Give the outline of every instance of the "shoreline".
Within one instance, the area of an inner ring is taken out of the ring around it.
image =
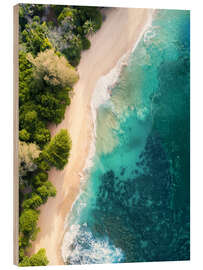
[[[89,154],[92,142],[92,135],[94,131],[94,127],[91,104],[92,98],[97,81],[103,76],[109,73],[115,66],[119,59],[129,51],[134,50],[149,23],[153,13],[151,9],[145,9],[111,8],[106,11],[106,20],[104,21],[100,30],[90,38],[91,46],[89,50],[83,52],[80,63],[78,67],[80,78],[74,89],[74,95],[72,99],[71,104],[66,111],[64,120],[57,126],[50,126],[52,136],[56,134],[61,128],[67,128],[72,139],[72,147],[68,163],[62,172],[52,168],[49,174],[49,180],[53,183],[57,190],[57,194],[55,198],[50,198],[46,204],[40,207],[40,215],[38,225],[41,229],[32,245],[30,252],[31,254],[36,252],[41,248],[45,248],[50,265],[64,265],[61,253],[61,248],[65,231],[65,222],[80,191],[81,175],[84,171]]]
[[[85,165],[81,173],[80,172],[81,183],[82,181],[86,182],[86,176],[88,176],[90,170],[93,164],[91,162],[96,150],[95,148],[96,132],[96,124],[97,110],[99,106],[107,102],[110,98],[111,94],[110,94],[112,89],[114,88],[118,81],[120,76],[123,69],[123,67],[128,66],[129,62],[130,55],[134,52],[142,37],[146,30],[151,26],[153,15],[155,10],[153,10],[148,18],[148,19],[142,30],[139,35],[135,43],[131,49],[130,48],[120,57],[115,65],[107,74],[103,75],[98,79],[94,88],[92,92],[91,102],[90,102],[92,117],[93,126],[92,133],[92,140],[91,140],[89,153],[86,159]]]

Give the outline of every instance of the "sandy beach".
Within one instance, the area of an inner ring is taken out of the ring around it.
[[[52,126],[51,129],[52,136],[56,134],[61,128],[67,128],[72,139],[72,147],[69,161],[63,171],[52,169],[49,174],[49,180],[53,183],[57,190],[57,194],[55,198],[50,198],[46,204],[40,207],[40,216],[38,224],[40,229],[36,239],[33,244],[30,254],[37,252],[41,248],[45,248],[50,265],[57,265],[64,264],[61,255],[61,249],[64,233],[64,221],[72,206],[80,190],[80,173],[84,168],[86,159],[88,155],[92,136],[92,127],[93,129],[91,110],[90,106],[92,94],[96,83],[100,76],[107,74],[114,66],[123,54],[132,49],[149,20],[151,16],[152,10],[146,9],[124,9],[112,8],[105,11],[106,18],[102,25],[101,29],[95,34],[90,37],[91,43],[91,48],[83,52],[78,69],[80,78],[74,89],[74,95],[72,99],[71,104],[67,109],[63,122],[57,126]]]

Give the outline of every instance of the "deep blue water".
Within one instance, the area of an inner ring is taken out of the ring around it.
[[[131,56],[128,66],[124,67],[118,82],[112,91],[112,96],[106,103],[100,106],[97,115],[97,127],[96,152],[93,160],[94,164],[79,197],[74,206],[69,221],[69,233],[65,235],[63,250],[67,263],[73,264],[94,263],[104,263],[185,260],[190,259],[190,96],[190,11],[166,10],[158,10],[155,15],[151,26],[146,32]]]

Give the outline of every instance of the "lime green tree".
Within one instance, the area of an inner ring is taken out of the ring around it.
[[[39,213],[36,211],[32,209],[25,209],[22,213],[20,217],[20,227],[19,225],[20,230],[23,234],[28,235],[30,236],[36,232],[37,228],[37,224]]]
[[[29,132],[25,129],[21,129],[23,130],[20,130],[19,135],[20,140],[23,141],[29,141],[30,137],[30,136]]]
[[[31,256],[32,257],[25,256],[21,262],[20,261],[19,266],[44,266],[48,265],[49,262],[46,255],[46,250],[44,249],[40,249],[37,253]]]
[[[34,141],[41,147],[42,147],[49,142],[51,137],[50,132],[47,128],[40,128],[35,132],[34,137]]]
[[[28,209],[32,208],[33,209],[37,209],[43,202],[42,198],[37,194],[36,193],[32,193],[30,198],[27,199],[23,201],[22,206],[24,209]]]
[[[36,191],[39,195],[42,200],[42,203],[48,202],[47,201],[49,197],[55,197],[56,195],[56,189],[52,184],[50,181],[47,181],[42,184],[44,185],[42,185],[36,189]]]
[[[56,136],[51,139],[50,143],[46,146],[45,147],[41,154],[41,156],[40,158],[46,162],[51,166],[53,166],[57,168],[58,169],[63,169],[65,165],[68,161],[69,156],[71,147],[71,139],[67,131],[68,130],[62,129],[61,130]]]

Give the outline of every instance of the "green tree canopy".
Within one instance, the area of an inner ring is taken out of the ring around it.
[[[55,197],[56,195],[56,189],[52,184],[50,181],[48,181],[44,182],[40,187],[38,187],[36,191],[42,199],[43,203],[45,203],[48,199],[50,197]]]
[[[42,198],[37,194],[36,193],[32,193],[30,198],[23,201],[22,206],[24,209],[28,209],[32,208],[33,209],[37,209],[43,202]]]
[[[19,137],[21,141],[29,141],[30,136],[29,132],[25,129],[22,129],[19,133]]]
[[[30,99],[30,88],[32,87],[33,79],[32,75],[33,73],[33,69],[32,64],[28,61],[26,57],[26,53],[24,51],[20,50],[19,53],[19,104],[20,106]]]
[[[38,212],[32,209],[27,209],[23,211],[20,217],[20,232],[31,235],[37,230],[37,226],[38,216],[39,216]]]
[[[33,58],[31,54],[28,55],[28,58],[31,63],[35,66],[35,79],[46,82],[47,84],[51,86],[60,87],[64,88],[70,86],[72,87],[74,83],[76,83],[79,77],[77,71],[68,63],[67,59],[63,56],[59,56],[55,53],[53,49],[50,49],[39,53],[36,58]]]
[[[27,52],[31,52],[35,57],[39,52],[45,51],[46,49],[50,49],[53,47],[51,43],[48,38],[48,29],[45,21],[41,25],[39,22],[39,17],[35,16],[33,22],[25,25],[25,29],[22,31],[21,38],[23,43],[25,44]]]
[[[37,144],[41,147],[42,147],[49,142],[51,137],[50,132],[47,128],[39,128],[34,135],[34,139]]]
[[[58,169],[63,169],[68,160],[71,147],[71,139],[67,131],[68,130],[62,129],[56,136],[51,139],[50,143],[46,146],[45,147],[41,154],[43,160],[44,160],[51,166],[53,166],[57,168]]]
[[[44,170],[40,171],[39,169],[39,172],[33,176],[32,181],[32,185],[34,188],[35,189],[43,185],[44,182],[48,180],[48,173]]]
[[[63,24],[61,23],[65,20],[68,20],[73,21],[76,14],[76,10],[69,7],[65,7],[65,9],[64,7],[57,19],[58,23],[61,24]]]
[[[46,255],[46,250],[44,249],[40,249],[38,252],[30,257],[26,256],[23,258],[22,262],[19,263],[19,266],[44,266],[48,265],[49,262]]]

